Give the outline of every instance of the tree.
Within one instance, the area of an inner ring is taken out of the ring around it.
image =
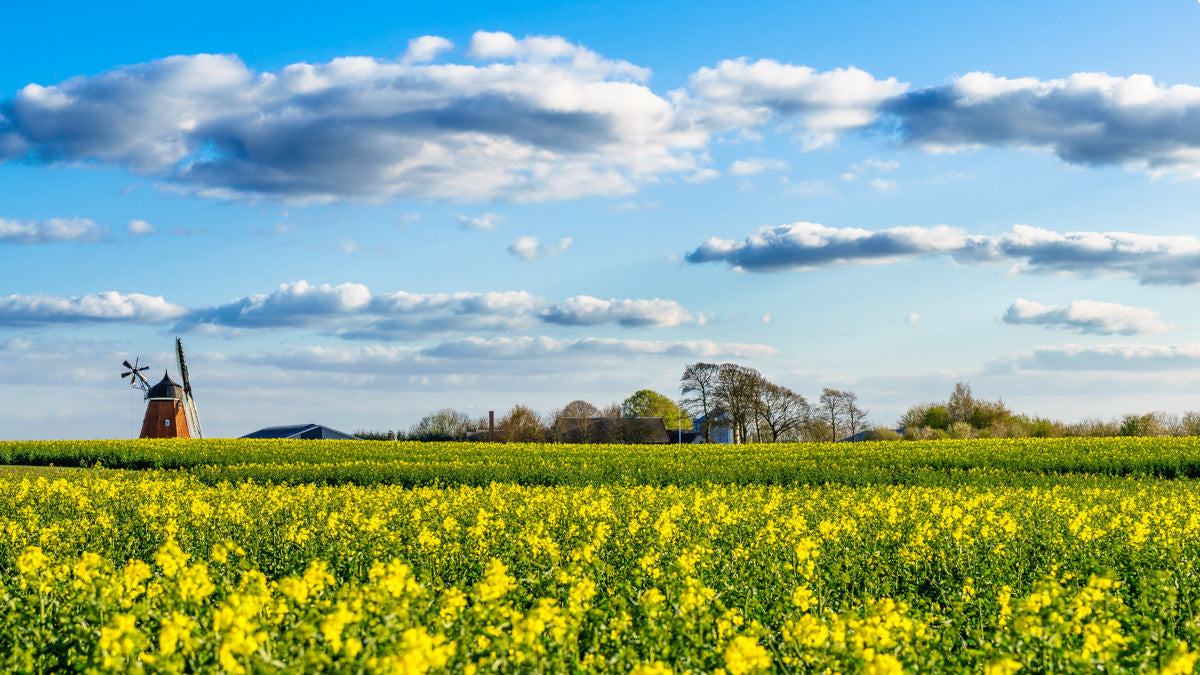
[[[684,397],[683,403],[693,412],[698,414],[703,420],[698,431],[702,434],[706,442],[711,442],[710,425],[709,417],[713,413],[716,400],[716,390],[718,385],[720,366],[712,363],[697,362],[686,367],[681,378],[681,392]]]
[[[565,417],[591,418],[600,416],[600,410],[590,403],[582,400],[574,400],[566,405],[560,412],[558,416]]]
[[[662,419],[667,429],[672,430],[684,429],[689,431],[692,425],[690,416],[672,401],[663,395],[648,389],[644,389],[636,392],[621,403],[622,417],[658,417]]]
[[[945,406],[946,410],[949,414],[951,423],[962,422],[968,422],[976,406],[969,384],[965,382],[957,382]]]
[[[869,411],[861,408],[857,405],[858,397],[854,392],[847,390],[842,390],[842,409],[846,422],[850,437],[855,438],[859,433],[867,428],[866,419]]]
[[[786,435],[799,429],[811,417],[811,408],[804,397],[785,387],[767,382],[762,385],[755,400],[755,412],[769,431],[769,442],[779,442]]]
[[[472,430],[473,424],[469,414],[450,408],[443,408],[424,417],[410,428],[407,437],[412,440],[427,441],[455,441],[464,440],[468,432]]]
[[[532,409],[527,406],[519,404],[511,409],[499,422],[499,433],[505,442],[545,442],[547,438],[547,430],[539,415]]]
[[[838,425],[841,415],[841,397],[842,393],[838,390],[830,388],[823,388],[822,393],[819,399],[823,413],[829,425],[829,442],[835,442],[838,438]]]
[[[922,421],[922,426],[932,429],[939,429],[946,430],[952,421],[950,414],[944,405],[934,405],[927,410]]]
[[[757,370],[726,362],[719,367],[717,385],[715,389],[717,404],[725,414],[725,422],[729,427],[735,443],[743,443],[750,440],[751,425],[757,421],[756,409],[756,401],[760,394],[760,388],[768,382]]]
[[[925,421],[928,411],[936,405],[932,403],[924,403],[911,406],[897,421],[898,426],[902,429],[917,429],[926,425]]]

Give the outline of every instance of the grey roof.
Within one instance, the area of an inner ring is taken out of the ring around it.
[[[290,425],[263,428],[241,437],[251,439],[296,439],[319,440],[363,440],[355,436],[327,427],[313,423]]]
[[[169,378],[168,372],[164,371],[164,376],[162,380],[149,389],[146,395],[148,399],[161,399],[182,401],[184,398],[184,392],[183,387],[177,384]]]

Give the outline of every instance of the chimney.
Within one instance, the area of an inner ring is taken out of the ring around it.
[[[494,411],[489,411],[488,416],[489,431],[489,435],[494,434],[495,430],[495,424]]]

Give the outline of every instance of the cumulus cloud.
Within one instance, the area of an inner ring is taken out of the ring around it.
[[[0,218],[0,243],[29,244],[76,241],[98,241],[102,235],[100,228],[90,220],[81,218],[36,220],[13,220]]]
[[[821,72],[809,67],[782,63],[768,59],[751,62],[743,58],[722,61],[714,68],[702,68],[689,78],[690,108],[687,112],[703,127],[718,132],[756,128],[774,120],[790,124],[804,149],[813,149],[832,144],[846,131],[865,127],[878,120],[882,103],[907,91],[907,85],[893,78],[878,80],[869,73],[853,67]]]
[[[1019,370],[1044,371],[1140,371],[1163,370],[1191,370],[1200,369],[1200,344],[1193,343],[1157,345],[1136,344],[1132,345],[1080,345],[1038,346],[1029,351],[997,361],[993,366]]]
[[[943,254],[960,255],[986,245],[985,237],[971,236],[958,229],[945,226],[923,227],[900,227],[877,231],[854,228],[834,228],[807,222],[799,222],[788,225],[760,228],[741,242],[712,237],[686,256],[688,263],[723,261],[739,270],[764,271],[797,269],[802,270],[852,263],[884,263],[906,258]]]
[[[541,316],[546,322],[563,325],[594,325],[610,323],[633,327],[653,326],[658,327],[679,325],[692,322],[694,318],[690,312],[674,301],[660,299],[646,300],[613,299],[607,300],[581,295],[555,304],[544,311]]]
[[[179,321],[178,330],[245,330],[286,327],[316,327],[349,339],[397,340],[464,331],[524,330],[536,325],[588,325],[611,324],[633,327],[668,327],[698,322],[695,316],[677,303],[667,300],[599,299],[581,295],[562,301],[554,301],[522,291],[475,293],[471,292],[422,294],[403,292],[373,294],[361,284],[314,285],[301,281],[280,286],[273,293],[247,296],[219,306],[193,310]]]
[[[1144,165],[1154,172],[1180,172],[1200,178],[1200,87],[1184,85],[1167,86],[1142,73],[1124,77],[1098,73],[1077,73],[1063,79],[1007,78],[984,72],[971,72],[942,85],[914,91],[889,101],[884,108],[899,119],[902,135],[908,144],[932,151],[949,151],[982,146],[1045,149],[1068,162],[1085,165]]]
[[[152,225],[146,221],[142,220],[131,220],[126,224],[125,228],[128,233],[133,236],[143,236],[152,235],[157,233],[157,229]]]
[[[425,63],[434,61],[440,53],[454,48],[453,43],[446,38],[438,36],[427,35],[410,40],[406,50],[399,60],[402,64]]]
[[[536,236],[523,236],[511,243],[507,248],[510,254],[522,260],[532,260],[556,256],[561,254],[567,250],[572,242],[572,238],[563,238],[552,244],[541,244]]]
[[[1018,298],[1010,306],[1002,318],[1005,323],[1015,325],[1036,325],[1069,330],[1086,334],[1106,334],[1138,335],[1165,332],[1170,326],[1159,319],[1159,312],[1145,308],[1132,307],[1118,304],[1086,300],[1075,301],[1066,306],[1049,306]]]
[[[160,323],[181,317],[186,312],[185,308],[166,301],[162,296],[149,296],[135,293],[129,294],[110,291],[74,297],[14,295],[0,298],[0,326],[13,327],[45,326],[63,324],[126,321],[141,323]]]
[[[1115,275],[1135,278],[1145,285],[1200,285],[1200,239],[1188,235],[1170,236],[1144,235],[1125,232],[1078,232],[1062,233],[1019,224],[1000,236],[972,235],[960,229],[942,225],[923,227],[899,227],[875,231],[856,228],[834,228],[804,221],[791,224],[761,228],[740,241],[712,237],[685,256],[688,263],[725,262],[735,269],[753,271],[804,270],[847,264],[887,263],[905,259],[947,256],[962,264],[1016,262],[1018,271],[1086,276]]]
[[[461,201],[533,201],[627,194],[664,176],[703,181],[718,174],[705,164],[712,137],[753,138],[765,127],[795,136],[805,151],[831,144],[847,133],[885,126],[910,146],[937,152],[984,146],[1045,149],[1075,164],[1144,166],[1153,173],[1177,172],[1200,177],[1200,87],[1160,84],[1144,73],[1123,77],[1081,72],[1061,79],[1009,78],[976,71],[923,90],[852,67],[826,71],[770,60],[733,59],[696,70],[681,89],[660,94],[648,87],[649,69],[607,57],[557,36],[516,37],[507,33],[478,31],[466,51],[474,63],[434,63],[453,43],[439,36],[418,36],[395,61],[349,56],[318,64],[294,63],[274,72],[256,72],[231,55],[179,55],[47,85],[29,84],[0,105],[0,160],[100,162],[159,178],[176,189],[219,198],[264,197],[301,202],[427,198]],[[894,160],[869,160],[846,176],[894,168]]]
[[[397,62],[348,56],[321,64],[295,63],[275,72],[254,72],[232,55],[182,55],[119,68],[96,76],[80,76],[49,86],[30,84],[0,106],[0,160],[28,159],[38,162],[89,160],[122,166],[134,172],[159,177],[184,190],[215,197],[264,196],[299,202],[415,197],[473,201],[498,200],[532,201],[628,193],[659,174],[695,171],[695,151],[707,143],[707,131],[682,124],[672,103],[643,84],[649,72],[626,62],[610,60],[560,38],[517,38],[503,34],[477,34],[470,47],[474,57],[500,61],[475,65],[422,63],[446,44],[431,36],[419,38]]]

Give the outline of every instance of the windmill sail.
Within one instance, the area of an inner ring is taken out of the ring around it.
[[[193,397],[181,340],[178,336],[176,339],[176,352],[179,371],[182,379],[182,383],[184,394],[184,399],[185,411],[188,418],[189,426],[194,433],[196,438],[203,438],[202,430]]]

